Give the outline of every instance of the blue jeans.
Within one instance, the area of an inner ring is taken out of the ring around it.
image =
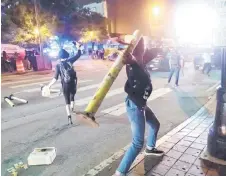
[[[179,80],[180,68],[178,67],[172,67],[170,70],[169,79],[168,77],[168,82],[169,84],[173,75],[175,71],[176,73],[176,79],[175,84],[178,85]]]
[[[123,175],[127,174],[133,162],[143,147],[144,142],[145,130],[145,120],[149,126],[149,129],[147,141],[147,147],[152,148],[150,147],[155,147],[156,143],[157,135],[160,125],[160,124],[153,112],[152,112],[150,108],[147,107],[143,109],[139,109],[134,103],[134,102],[127,97],[126,100],[126,105],[128,117],[131,125],[132,135],[133,138],[132,143],[130,147],[125,154],[117,170],[119,172]]]

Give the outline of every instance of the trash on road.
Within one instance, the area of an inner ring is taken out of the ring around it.
[[[7,97],[4,97],[4,100],[12,107],[14,107],[15,106],[13,102]]]
[[[50,88],[46,86],[42,86],[41,89],[41,95],[44,97],[51,97],[51,93],[59,93],[58,97],[59,95],[60,97],[61,91],[60,89],[48,89]]]
[[[19,170],[24,169],[26,169],[24,170],[28,169],[28,165],[23,163],[24,162],[21,162],[14,164],[13,167],[12,167],[8,169],[7,168],[7,172],[8,172],[13,176],[18,176],[19,172],[22,172]]]
[[[56,156],[56,148],[54,147],[46,147],[42,148],[35,148],[32,153],[28,156],[28,165],[48,165],[52,164],[52,163],[54,160]]]
[[[16,97],[15,97],[12,93],[9,97],[10,100],[15,100],[19,101],[23,103],[28,103],[28,101],[27,100]]]
[[[12,94],[8,97],[4,97],[4,100],[12,107],[14,107],[16,105],[11,101],[15,100],[26,104],[27,103],[29,102],[27,100],[16,97]]]

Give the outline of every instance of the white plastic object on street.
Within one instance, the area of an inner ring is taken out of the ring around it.
[[[14,96],[9,97],[13,100],[15,100],[19,101],[23,103],[28,103],[28,101]]]
[[[4,100],[12,107],[14,107],[15,106],[13,102],[7,97],[5,97]]]
[[[54,147],[46,147],[42,148],[35,148],[31,154],[29,155],[27,161],[28,159],[28,165],[48,165],[52,164],[52,163],[54,160],[56,156],[56,148]]]
[[[55,93],[60,93],[60,89],[50,89],[50,92]]]
[[[42,89],[42,96],[45,97],[49,97],[50,95],[50,91],[49,87],[45,86],[43,86]]]

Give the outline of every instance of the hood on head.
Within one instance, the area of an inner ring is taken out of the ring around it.
[[[60,50],[58,55],[60,59],[67,60],[65,59],[69,58],[69,53],[64,49],[62,49]]]

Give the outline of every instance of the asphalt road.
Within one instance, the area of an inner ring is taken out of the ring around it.
[[[31,166],[19,175],[43,175],[47,176],[54,175],[84,175],[87,171],[106,159],[121,148],[127,145],[131,142],[131,137],[130,126],[125,112],[124,101],[126,95],[123,89],[126,78],[125,70],[123,69],[108,94],[97,113],[96,118],[101,127],[94,129],[81,124],[73,116],[74,126],[67,126],[67,118],[65,109],[64,98],[56,94],[49,98],[41,97],[40,89],[40,85],[49,82],[53,74],[31,73],[24,75],[10,75],[2,76],[2,104],[1,103],[2,113],[1,119],[2,129],[1,133],[2,143],[2,156],[1,160],[2,166],[2,175],[7,175],[7,169],[20,161],[27,163],[27,156],[37,147],[57,147],[57,156],[53,163],[48,166]],[[161,124],[159,134],[159,138],[163,135],[191,116],[208,101],[209,97],[215,92],[215,88],[219,83],[220,72],[213,70],[210,77],[204,75],[199,71],[194,71],[192,64],[187,64],[183,75],[180,79],[180,86],[176,88],[166,85],[168,73],[156,71],[152,72],[152,79],[154,90],[148,103],[158,118]],[[76,66],[79,81],[78,88],[78,92],[76,96],[76,110],[84,110],[88,102],[92,97],[112,63],[97,61],[86,61]],[[28,100],[29,104],[18,104],[12,109],[3,99],[3,97],[13,93],[17,96]],[[54,87],[60,89],[60,81]]]

